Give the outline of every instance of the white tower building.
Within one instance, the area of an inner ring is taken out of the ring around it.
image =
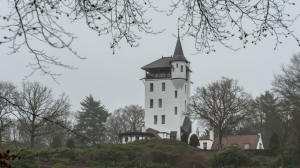
[[[149,130],[156,131],[161,138],[168,138],[180,140],[183,133],[191,133],[191,121],[184,115],[187,111],[190,97],[190,73],[191,73],[189,61],[185,58],[179,36],[178,37],[174,53],[172,57],[163,57],[141,68],[146,71],[144,80],[145,88],[145,131]]]

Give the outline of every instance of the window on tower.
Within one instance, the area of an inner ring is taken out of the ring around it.
[[[153,108],[153,99],[150,99],[150,108]]]
[[[154,84],[152,83],[150,83],[150,92],[153,92],[154,86]]]
[[[162,91],[165,91],[165,86],[166,86],[164,81],[162,84]]]
[[[159,99],[159,108],[162,108],[162,99]]]
[[[179,97],[178,96],[178,93],[176,89],[175,91],[175,98]]]
[[[160,116],[162,117],[162,124],[165,124],[165,115]]]
[[[181,72],[183,72],[183,65],[181,65]]]
[[[177,110],[178,110],[176,105],[174,108],[174,114],[177,115]]]
[[[154,115],[154,123],[156,126],[157,122],[157,115]]]

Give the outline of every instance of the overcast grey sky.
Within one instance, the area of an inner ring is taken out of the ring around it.
[[[80,109],[80,101],[90,94],[101,101],[111,112],[117,108],[132,104],[136,104],[144,106],[144,87],[143,83],[140,79],[144,77],[144,72],[139,68],[163,56],[170,56],[173,52],[176,44],[177,20],[178,15],[168,16],[162,13],[150,13],[150,16],[153,20],[153,25],[154,29],[166,29],[163,33],[156,35],[142,35],[142,39],[139,47],[132,48],[123,43],[114,56],[109,46],[108,37],[98,37],[96,33],[90,31],[82,23],[68,28],[78,37],[73,47],[77,50],[80,55],[89,58],[85,60],[80,60],[73,56],[69,53],[58,50],[50,50],[49,54],[59,56],[64,62],[78,67],[77,71],[57,68],[53,70],[62,74],[58,79],[60,84],[55,83],[51,78],[37,73],[26,80],[31,81],[38,81],[51,88],[56,95],[65,92],[70,98],[72,105],[72,110],[76,111]],[[191,76],[193,82],[192,89],[192,94],[197,86],[202,86],[219,79],[223,76],[236,79],[238,80],[240,85],[244,87],[247,92],[251,93],[254,97],[271,88],[271,84],[274,74],[280,72],[281,65],[288,63],[293,54],[299,53],[300,49],[296,42],[292,39],[288,37],[274,52],[274,41],[268,39],[260,43],[256,46],[250,46],[245,49],[237,51],[232,51],[221,46],[217,46],[217,52],[208,55],[201,53],[195,54],[193,39],[185,38],[181,41],[186,58],[191,62],[191,67],[193,72]],[[9,49],[4,46],[0,46],[0,80],[5,81],[9,81],[20,87],[26,75],[30,73],[31,69],[27,67],[33,57],[26,50],[12,55],[7,55]],[[300,20],[298,20],[293,28],[300,37]],[[162,1],[163,5],[162,8],[168,7],[168,3]],[[296,4],[295,11],[300,8],[300,4]],[[4,8],[0,6],[0,10]]]

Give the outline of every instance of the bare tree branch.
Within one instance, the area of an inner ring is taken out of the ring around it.
[[[292,0],[175,0],[170,11],[171,15],[177,9],[184,9],[184,12],[180,18],[182,22],[181,27],[185,29],[185,34],[195,39],[195,46],[197,50],[207,52],[205,53],[215,52],[215,44],[218,43],[226,47],[235,50],[239,48],[231,45],[232,39],[240,39],[244,48],[249,44],[256,44],[263,39],[270,36],[275,40],[275,50],[279,44],[283,42],[282,38],[290,36],[300,45],[299,39],[290,28],[299,16],[299,14],[293,17],[292,15],[288,13],[288,7],[296,5]]]

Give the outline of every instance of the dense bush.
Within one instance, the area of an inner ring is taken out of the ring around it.
[[[298,167],[300,163],[300,159],[299,159],[300,157],[299,152],[298,152],[296,147],[292,146],[290,146],[286,148],[283,152],[282,161],[285,166],[290,168],[294,168]]]
[[[251,161],[248,154],[237,147],[231,146],[232,147],[227,147],[222,150],[217,152],[214,159],[213,164],[214,167],[232,167],[236,168],[240,167],[244,165],[249,165]]]
[[[189,144],[190,145],[195,147],[200,146],[199,140],[196,134],[192,134],[194,135],[191,135],[190,139]]]
[[[270,139],[269,146],[269,148],[274,156],[275,155],[278,153],[280,145],[279,136],[275,133],[273,133]]]
[[[10,161],[10,165],[14,168],[34,168],[38,167],[37,162],[38,164],[36,157],[36,153],[32,150],[28,148],[25,148],[21,149],[15,149],[17,150],[13,152],[20,158],[11,162]]]

